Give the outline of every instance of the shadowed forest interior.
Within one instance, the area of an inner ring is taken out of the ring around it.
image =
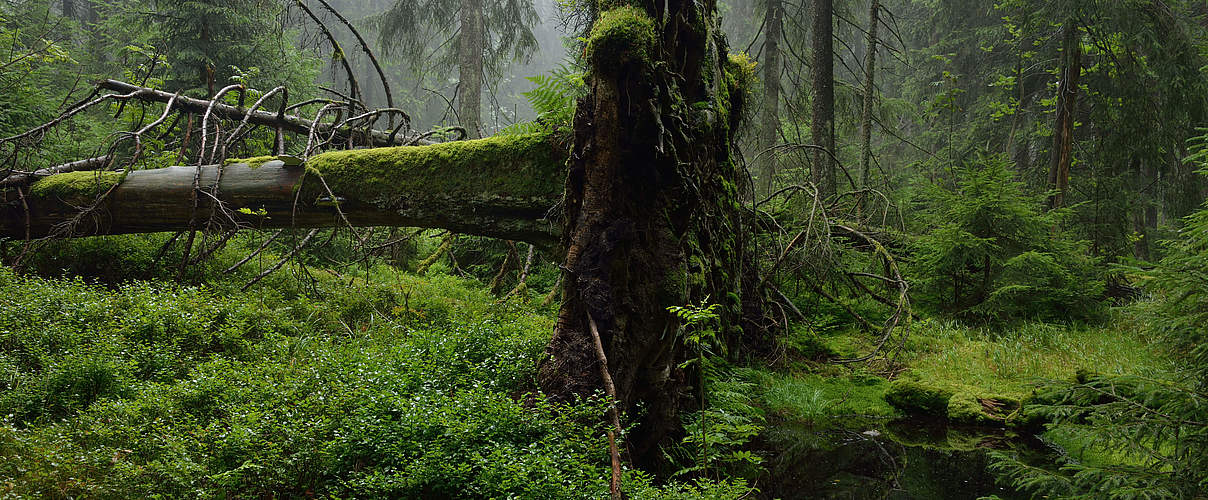
[[[0,0],[0,498],[361,498],[1204,499],[1208,491],[1208,2],[1199,0],[242,0]]]

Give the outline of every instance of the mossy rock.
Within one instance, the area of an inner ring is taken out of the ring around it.
[[[1021,405],[1019,400],[1004,396],[979,394],[967,391],[958,391],[949,399],[947,412],[947,416],[950,422],[974,425],[1003,425],[1008,421],[1018,417]]]
[[[107,191],[124,180],[126,176],[126,172],[110,171],[79,171],[58,174],[49,176],[35,182],[30,187],[30,195],[36,197],[56,197],[66,200],[79,200],[93,198]]]
[[[922,414],[943,417],[947,416],[949,400],[954,394],[951,390],[931,386],[912,380],[899,379],[893,381],[885,395],[885,399],[889,404],[906,413],[913,414]]]
[[[1044,432],[1046,426],[1049,422],[1048,416],[1037,410],[1035,406],[1030,406],[1025,400],[1016,415],[1006,421],[1008,426],[1020,432],[1031,434],[1039,434]]]
[[[587,54],[595,69],[602,72],[612,72],[633,63],[649,63],[656,46],[655,39],[654,21],[641,9],[631,6],[622,6],[602,12],[592,28],[588,38]]]

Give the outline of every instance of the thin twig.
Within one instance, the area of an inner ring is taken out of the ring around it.
[[[276,271],[308,244],[311,239],[320,231],[316,228],[310,231],[289,253],[268,269],[262,272],[241,288],[241,291],[245,291],[260,280]]]
[[[608,438],[612,469],[612,474],[610,484],[611,499],[618,500],[622,498],[620,491],[621,463],[618,447],[616,443],[617,436],[622,433],[617,406],[617,399],[615,387],[611,376],[609,372],[607,359],[597,325],[589,312],[587,316],[589,328],[592,336],[595,350],[598,359],[602,380],[606,394],[613,401],[609,408],[609,415],[611,428],[608,432]]]
[[[277,231],[263,242],[255,251],[247,255],[241,260],[223,271],[225,275],[233,272],[259,254],[281,235],[286,231],[282,229]]]

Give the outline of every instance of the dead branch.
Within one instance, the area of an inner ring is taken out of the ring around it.
[[[588,314],[587,319],[600,369],[601,376],[606,394],[613,402],[609,406],[609,416],[611,427],[607,433],[608,437],[612,469],[612,474],[610,484],[610,492],[612,500],[619,500],[623,498],[620,491],[621,463],[620,455],[616,441],[618,436],[622,433],[617,406],[616,390],[608,366],[608,362],[597,326],[593,318]]]
[[[215,103],[213,107],[214,116],[231,121],[242,120],[246,114],[248,123],[276,128],[300,135],[307,135],[311,133],[312,122],[296,115],[258,111],[250,113],[246,109],[222,103]],[[169,101],[173,94],[130,84],[115,80],[105,80],[98,83],[99,88],[115,92],[126,92],[120,96],[110,94],[97,99],[102,101],[106,99],[135,99],[165,103]],[[392,142],[388,141],[391,131],[381,130],[372,130],[365,139],[375,146],[385,146],[400,145],[410,141],[410,137],[398,137]],[[189,113],[202,114],[210,107],[210,101],[181,96],[176,105],[178,109]],[[318,134],[329,134],[334,124],[321,123],[316,125]],[[51,123],[38,127],[43,130],[58,124],[70,116],[62,116]],[[346,129],[337,129],[337,136],[343,137],[358,131]],[[0,141],[4,142],[30,135],[32,131]],[[71,114],[76,114],[84,109],[80,109]],[[432,144],[429,142],[422,142],[419,144]],[[85,108],[95,104],[88,103]]]
[[[285,86],[278,86],[268,92],[264,93],[248,110],[239,124],[223,143],[220,157],[225,160],[227,149],[241,138],[240,133],[247,125],[251,114],[257,111],[269,98],[278,93],[284,93],[282,105],[279,109],[278,116],[282,116],[284,112],[284,106],[288,99],[288,92]]]
[[[320,231],[317,227],[308,232],[306,236],[285,256],[268,269],[262,272],[241,288],[241,291],[245,291],[260,280],[276,271],[308,244],[311,239]]]
[[[295,0],[295,4],[305,12],[314,22],[327,39],[331,45],[333,53],[333,57],[339,59],[347,75],[353,100],[359,100],[361,95],[360,89],[353,70],[349,64],[342,48],[334,36],[316,14],[301,0]]]
[[[544,298],[541,303],[542,306],[547,306],[553,303],[554,300],[559,296],[562,289],[562,281],[563,281],[561,273],[559,273],[558,277],[550,291]]]
[[[325,0],[317,0],[327,11],[333,15],[347,27],[357,40],[362,50],[366,55],[377,72],[385,93],[388,108],[394,108],[394,103],[391,89],[383,70],[374,53],[354,25],[335,9]],[[409,128],[409,124],[411,120],[409,115],[403,112],[402,117],[405,127]],[[392,117],[389,126],[393,127],[393,121]]]
[[[110,154],[67,163],[30,172],[16,172],[1,180],[0,181],[0,188],[29,184],[41,178],[60,173],[79,171],[100,170],[108,166],[113,157]]]
[[[438,247],[432,254],[419,264],[416,270],[416,274],[422,275],[438,260],[440,256],[448,251],[452,244],[453,234],[449,232],[443,239],[441,243]]]
[[[254,251],[246,256],[238,262],[228,268],[224,272],[225,275],[233,272],[259,254],[281,235],[286,231],[282,229],[277,231],[268,238]]]
[[[489,288],[492,294],[498,295],[502,286],[504,277],[511,268],[510,263],[514,260],[518,260],[519,258],[514,241],[508,240],[507,244],[509,248],[501,265],[499,270],[491,282]]]
[[[882,336],[872,350],[864,356],[834,360],[835,363],[846,364],[865,361],[874,357],[883,349],[904,316],[907,323],[905,331],[901,336],[901,343],[905,342],[906,337],[909,333],[909,324],[911,315],[908,292],[909,286],[906,280],[902,277],[894,258],[876,239],[852,228],[841,225],[836,226],[867,241],[884,260],[887,268],[892,274],[892,278],[868,275],[884,279],[898,288],[898,298],[894,312],[882,325]]]
[[[526,281],[532,265],[535,251],[535,247],[531,244],[529,244],[526,259],[516,286],[503,297],[504,300],[516,294],[522,290],[527,286]]]

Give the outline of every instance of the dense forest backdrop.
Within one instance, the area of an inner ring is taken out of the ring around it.
[[[0,0],[0,495],[12,498],[166,496],[645,498],[1202,498],[1208,494],[1208,207],[1208,2],[1187,0],[810,0]],[[971,479],[947,492],[941,470],[954,470]]]

